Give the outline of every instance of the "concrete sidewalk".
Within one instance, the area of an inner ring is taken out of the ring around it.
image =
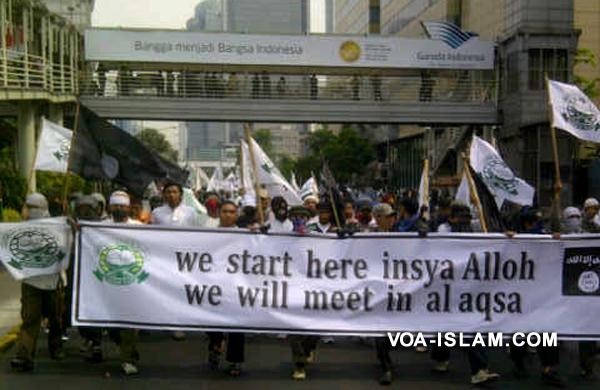
[[[10,348],[16,339],[16,329],[20,322],[20,311],[21,305],[20,300],[21,292],[20,283],[12,278],[4,269],[0,269],[0,352]]]

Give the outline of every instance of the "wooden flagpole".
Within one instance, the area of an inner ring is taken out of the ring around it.
[[[264,226],[265,219],[264,210],[263,210],[259,192],[260,186],[257,169],[256,162],[252,140],[250,133],[250,126],[247,122],[244,125],[244,131],[245,137],[248,147],[249,156],[250,156],[251,167],[254,177],[254,183],[256,200],[260,226]]]
[[[76,138],[78,133],[79,120],[80,110],[80,105],[79,100],[76,105],[76,109],[74,121],[74,125],[72,137],[71,146],[69,149],[69,153],[66,173],[63,189],[62,204],[64,213],[68,211],[68,205],[67,198],[70,185],[70,174],[69,170],[71,165],[73,153],[73,148],[76,142]]]
[[[556,130],[554,126],[554,121],[553,108],[550,97],[550,89],[549,80],[546,74],[545,76],[546,90],[547,94],[548,112],[553,154],[555,175],[554,196],[554,205],[555,211],[560,210],[561,198],[561,194],[563,186],[560,173],[560,168]],[[557,217],[560,214],[556,214]]]
[[[240,183],[242,188],[245,192],[244,182],[245,184],[244,177],[244,170],[243,145],[241,139],[240,142],[240,152],[239,156],[240,156],[239,160],[240,172]]]
[[[484,214],[483,209],[477,190],[475,183],[470,171],[470,162],[468,158],[463,151],[462,157],[464,164],[464,174],[466,175],[470,193],[471,202],[474,203],[478,211],[479,216],[482,229],[485,233],[489,232],[486,219]]]
[[[35,167],[37,160],[37,155],[39,148],[39,144],[41,140],[42,131],[43,129],[38,132],[37,130],[35,135],[37,138],[35,141],[34,157],[30,168],[29,171],[27,179],[27,193],[29,194],[31,191],[31,184],[33,177],[34,176],[36,172]]]

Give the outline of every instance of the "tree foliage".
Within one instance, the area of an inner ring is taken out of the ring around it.
[[[581,75],[576,73],[574,77],[575,84],[580,87],[585,94],[591,98],[595,98],[600,95],[599,84],[600,78],[589,79]],[[586,48],[581,48],[577,50],[575,58],[575,66],[581,65],[590,67],[593,69],[597,69],[598,64],[597,59],[592,51]]]
[[[165,137],[165,136],[155,129],[151,128],[145,128],[137,134],[135,137],[151,150],[159,154],[167,160],[172,162],[177,163],[178,159],[178,151],[173,148],[173,147]]]
[[[271,131],[268,129],[258,129],[251,134],[254,139],[260,146],[265,153],[273,160],[277,156],[274,156],[273,143],[273,139]]]
[[[0,207],[20,210],[24,202],[26,191],[26,180],[22,178],[16,168],[14,157],[14,149],[11,147],[5,147],[0,150]]]
[[[300,180],[307,180],[313,172],[318,175],[321,169],[322,160],[327,161],[338,183],[352,184],[355,178],[364,174],[367,166],[376,159],[375,151],[369,140],[360,136],[353,128],[345,126],[337,135],[328,129],[321,129],[310,134],[307,142],[310,152],[297,160],[293,165],[286,161],[286,170],[294,171]]]

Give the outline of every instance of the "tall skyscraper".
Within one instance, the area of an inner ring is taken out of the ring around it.
[[[308,0],[204,0],[196,7],[194,17],[187,21],[187,29],[197,31],[222,31],[238,33],[254,33],[297,34],[309,32],[309,15]]]
[[[309,0],[204,0],[197,5],[194,11],[194,15],[186,24],[188,31],[204,31],[242,33],[289,34],[301,34],[309,31]],[[186,122],[181,141],[182,159],[190,161],[202,161],[207,168],[227,155],[223,152],[224,148],[238,143],[243,134],[243,127],[241,123],[210,122]],[[274,143],[278,145],[277,151],[296,156],[301,152],[301,144],[300,139],[306,131],[306,126],[267,124],[256,123],[254,129],[267,128],[271,131]],[[294,132],[291,128],[300,130]],[[232,163],[228,160],[227,165]]]
[[[52,12],[59,15],[73,24],[80,32],[91,26],[91,17],[95,4],[95,0],[42,0],[41,2]]]

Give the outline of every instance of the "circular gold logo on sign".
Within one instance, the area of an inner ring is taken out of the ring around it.
[[[352,62],[356,61],[360,58],[361,52],[361,48],[356,42],[352,41],[345,41],[340,47],[339,52],[340,56],[344,61],[348,62]]]

